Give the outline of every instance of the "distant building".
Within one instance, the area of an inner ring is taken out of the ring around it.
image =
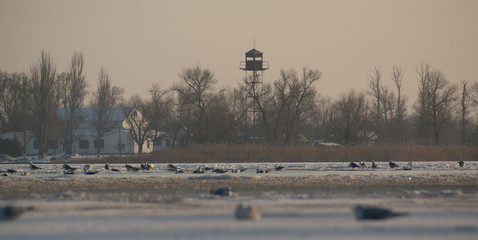
[[[140,114],[137,109],[131,108],[114,107],[110,109],[111,117],[108,126],[108,130],[98,142],[96,131],[92,124],[95,119],[94,108],[80,108],[77,110],[76,121],[77,124],[73,131],[73,135],[72,154],[92,155],[97,153],[97,146],[100,145],[100,153],[105,155],[118,154],[134,154],[138,153],[138,146],[132,138],[129,132],[129,127],[126,119],[135,111]],[[47,154],[52,155],[65,153],[68,145],[65,139],[61,136],[48,141],[48,150]],[[39,150],[39,143],[29,131],[26,151],[28,155],[37,155]],[[151,139],[147,139],[143,146],[143,153],[148,153],[153,151],[153,143]],[[64,120],[67,113],[66,109],[61,108],[57,110],[58,118]],[[7,133],[0,136],[4,139],[13,139],[16,133]],[[23,133],[17,133],[17,137],[23,145]]]

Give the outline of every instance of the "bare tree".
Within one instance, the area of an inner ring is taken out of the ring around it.
[[[111,109],[118,104],[123,97],[124,90],[120,87],[114,86],[109,76],[102,67],[99,72],[98,77],[97,90],[93,94],[93,98],[90,104],[93,109],[94,117],[91,123],[96,130],[97,142],[97,153],[99,157],[101,146],[100,142],[105,133],[112,129],[113,125],[111,121],[112,114]]]
[[[369,137],[368,129],[370,118],[370,111],[368,103],[363,93],[357,93],[353,90],[346,94],[342,94],[341,97],[330,106],[326,113],[327,114],[325,124],[333,139],[337,141],[349,144],[352,143],[358,143],[362,141],[369,140],[370,136]]]
[[[461,128],[461,143],[464,144],[466,143],[466,139],[467,127],[469,120],[470,109],[472,106],[472,101],[473,101],[471,93],[467,82],[462,82],[461,87],[462,87],[460,104]]]
[[[56,108],[57,106],[55,92],[56,68],[50,55],[46,52],[42,51],[39,63],[31,68],[31,77],[35,91],[33,93],[34,100],[33,107],[34,116],[36,125],[34,129],[35,136],[38,140],[39,144],[39,157],[44,158],[47,151],[47,146],[48,136],[51,132],[53,127],[51,124],[56,116]]]
[[[146,107],[142,110],[142,114],[148,118],[150,122],[151,128],[154,132],[154,138],[158,137],[160,132],[165,131],[169,131],[174,129],[171,124],[172,120],[172,114],[174,101],[172,97],[167,95],[169,92],[166,90],[162,90],[157,84],[153,84],[149,90],[150,97],[151,97],[150,101],[145,103]]]
[[[445,128],[449,127],[454,114],[454,108],[456,105],[456,95],[457,85],[451,85],[441,71],[437,70],[430,70],[430,64],[422,64],[417,68],[420,76],[418,99],[417,103],[415,106],[417,113],[416,113],[419,126],[431,128],[433,142],[437,145],[440,145],[441,134]]]
[[[373,105],[374,109],[373,113],[375,121],[375,128],[376,134],[380,135],[382,134],[381,125],[382,118],[382,114],[381,109],[382,111],[381,102],[382,102],[384,86],[382,85],[381,80],[382,71],[381,71],[380,67],[376,66],[371,74],[368,75],[368,81],[369,91],[368,93],[374,98]]]
[[[218,93],[213,91],[213,87],[217,82],[212,72],[208,69],[203,69],[198,65],[194,67],[184,69],[178,74],[182,81],[180,84],[175,84],[172,88],[178,95],[180,101],[184,106],[181,106],[182,109],[187,110],[182,107],[188,106],[189,113],[188,113],[191,120],[190,126],[187,125],[190,136],[193,136],[193,141],[200,142],[205,133],[203,127],[205,115],[207,110],[210,105],[225,89],[221,89]]]
[[[428,62],[422,62],[417,65],[416,70],[419,76],[418,89],[418,96],[417,101],[414,106],[415,113],[415,117],[414,121],[416,126],[416,132],[417,136],[421,141],[424,140],[430,131],[430,127],[427,123],[427,111],[428,93],[430,77],[431,68],[431,64]]]
[[[397,91],[395,116],[394,120],[395,124],[395,129],[394,127],[393,135],[397,137],[396,138],[400,139],[403,133],[403,122],[406,116],[406,97],[402,95],[402,89],[403,71],[402,67],[399,65],[394,65],[392,69],[392,79],[395,84],[396,89]]]
[[[87,85],[86,79],[84,71],[84,54],[80,52],[75,52],[72,57],[70,64],[66,73],[64,77],[58,77],[62,80],[61,85],[63,89],[63,106],[65,109],[65,115],[64,117],[66,130],[65,143],[67,143],[66,148],[66,152],[70,154],[72,150],[72,145],[75,140],[73,132],[76,127],[77,129],[77,110],[82,106],[86,96],[88,93],[86,89]]]
[[[138,153],[141,154],[143,153],[143,147],[145,142],[154,136],[151,130],[152,125],[150,123],[150,119],[142,112],[149,112],[147,104],[144,103],[138,95],[131,97],[128,105],[132,107],[123,107],[123,110],[126,117],[126,121],[128,130],[132,139],[138,146]]]

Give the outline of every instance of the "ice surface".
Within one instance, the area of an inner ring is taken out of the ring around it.
[[[112,168],[122,169],[119,173],[103,170],[104,164],[95,164],[92,170],[100,170],[97,175],[85,175],[80,172],[74,175],[64,175],[60,164],[36,164],[43,168],[34,172],[29,169],[28,164],[0,164],[0,170],[15,169],[21,172],[0,178],[0,205],[33,206],[34,210],[13,221],[0,221],[0,239],[260,239],[474,239],[478,239],[478,166],[476,162],[467,162],[464,168],[460,168],[456,162],[416,162],[413,170],[390,169],[386,163],[379,163],[378,169],[350,169],[347,163],[328,163],[283,163],[183,164],[176,165],[190,172],[181,175],[167,170],[167,164],[155,164],[155,171],[126,172],[123,164],[110,164]],[[382,221],[356,221],[352,209],[357,204],[385,207],[410,215]],[[258,208],[262,216],[259,221],[239,221],[234,218],[234,210],[239,203],[250,204]],[[226,169],[249,168],[245,172],[216,174],[209,171],[203,174],[191,174],[199,165]],[[208,190],[229,185],[234,194],[228,197],[210,195]],[[272,170],[267,174],[256,174],[256,168]],[[286,166],[285,171],[274,171],[275,167],[281,165]],[[71,164],[82,169],[83,165]],[[22,171],[31,173],[23,176]]]

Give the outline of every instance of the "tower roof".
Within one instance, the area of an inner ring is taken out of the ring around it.
[[[245,53],[246,57],[262,57],[263,53],[259,51],[254,48],[253,49]]]

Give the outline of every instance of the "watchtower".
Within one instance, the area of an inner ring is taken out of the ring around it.
[[[245,53],[245,61],[240,61],[240,69],[244,70],[245,74],[245,81],[247,84],[248,98],[251,100],[248,104],[247,125],[252,127],[251,137],[256,138],[256,127],[259,123],[260,115],[259,102],[260,98],[259,91],[260,85],[263,81],[263,72],[269,69],[269,61],[263,61],[263,53],[253,48],[253,49]]]

